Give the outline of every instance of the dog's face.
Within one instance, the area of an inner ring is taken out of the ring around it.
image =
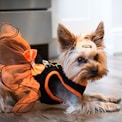
[[[78,83],[89,80],[94,81],[101,78],[102,77],[107,74],[106,63],[106,56],[104,50],[104,45],[103,41],[104,35],[104,26],[103,22],[101,22],[95,31],[91,33],[82,33],[78,36],[77,36],[73,34],[66,28],[63,25],[59,24],[57,32],[58,34],[59,47],[61,53],[60,56],[59,60],[62,66],[67,77],[73,81],[77,83]]]

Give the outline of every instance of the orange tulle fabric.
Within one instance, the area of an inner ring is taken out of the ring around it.
[[[13,93],[17,98],[17,102],[14,106],[12,110],[12,112],[17,113],[25,112],[29,111],[40,96],[41,95],[39,91],[40,86],[38,82],[35,80],[33,76],[39,74],[44,70],[45,66],[41,64],[35,64],[34,62],[37,52],[36,50],[32,50],[30,47],[30,46],[21,36],[20,32],[16,28],[9,24],[4,24],[0,26],[0,80],[1,78],[0,82],[2,82],[4,88]]]

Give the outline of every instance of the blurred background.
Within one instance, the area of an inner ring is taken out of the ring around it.
[[[45,59],[57,57],[58,56],[57,51],[56,43],[57,33],[57,27],[58,23],[62,23],[74,33],[76,34],[80,34],[80,32],[91,32],[95,30],[100,21],[103,21],[105,26],[105,39],[104,37],[106,47],[106,51],[108,55],[112,55],[121,54],[122,52],[122,13],[121,15],[122,9],[122,1],[120,0],[0,0],[0,22],[7,22],[19,28],[24,38],[30,43],[33,48],[37,48],[41,54],[42,54]]]

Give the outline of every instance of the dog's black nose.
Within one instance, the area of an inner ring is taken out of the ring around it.
[[[98,72],[98,68],[96,67],[94,68],[92,68],[91,71],[92,74],[97,74]]]

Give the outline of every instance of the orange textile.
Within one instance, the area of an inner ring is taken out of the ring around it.
[[[25,65],[21,64],[23,65],[15,65],[7,66],[3,66],[1,73],[2,74],[1,78],[4,85],[6,87],[15,95],[21,98],[19,98],[19,100],[18,101],[13,108],[12,111],[13,112],[17,113],[18,112],[24,112],[29,110],[30,104],[32,105],[36,100],[40,97],[39,90],[40,85],[35,80],[32,76],[31,71],[29,67],[30,67],[29,65]],[[20,97],[21,93],[22,94],[24,95]]]
[[[3,23],[0,27],[0,37],[4,37],[11,38],[15,39],[16,41],[20,43],[20,42],[26,47],[27,47],[29,50],[30,46],[27,42],[27,41],[24,40],[21,35],[18,28],[14,27],[14,26],[7,23]]]
[[[20,33],[19,32],[16,28],[9,24],[4,24],[0,26],[0,72],[1,76],[0,74],[1,83],[2,82],[4,87],[3,88],[7,89],[11,92],[18,98],[17,102],[14,106],[12,110],[12,112],[16,113],[21,112],[25,112],[30,110],[34,103],[40,96],[39,90],[40,86],[38,82],[34,79],[33,75],[36,75],[40,73],[45,69],[44,65],[35,64],[34,62],[37,52],[36,50],[31,50],[30,45],[22,38]],[[28,54],[29,57],[30,55],[29,59],[24,55]]]
[[[42,64],[35,64],[34,61],[36,57],[37,53],[37,50],[33,49],[29,49],[31,50],[26,50],[23,55],[24,55],[24,56],[27,60],[27,61],[31,63],[32,66],[31,71],[33,76],[35,76],[42,73],[42,72],[45,68],[46,67]]]

